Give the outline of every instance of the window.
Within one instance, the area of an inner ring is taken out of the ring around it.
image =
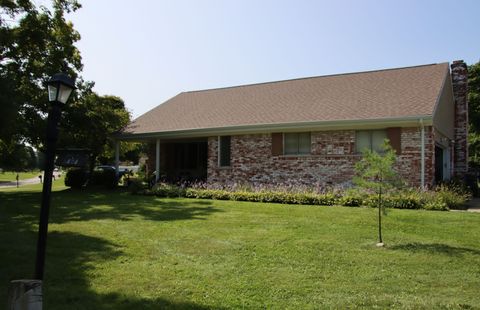
[[[368,130],[364,131],[356,131],[356,152],[361,153],[365,149],[380,152],[385,139],[387,139],[387,134],[386,130]]]
[[[309,132],[305,133],[284,133],[284,155],[299,155],[310,154],[311,150],[311,140],[310,133]]]
[[[219,166],[222,167],[230,167],[230,162],[231,152],[230,147],[231,149],[231,137],[229,136],[222,136],[220,137],[219,138]]]

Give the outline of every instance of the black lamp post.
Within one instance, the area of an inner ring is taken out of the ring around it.
[[[65,74],[61,73],[54,75],[48,82],[48,90],[49,100],[51,104],[51,108],[49,112],[47,126],[47,133],[45,160],[43,188],[42,195],[38,237],[35,270],[35,279],[43,280],[47,234],[48,230],[48,222],[52,181],[52,176],[54,168],[54,162],[56,146],[58,135],[58,123],[60,119],[62,106],[65,105],[74,87],[74,80]]]

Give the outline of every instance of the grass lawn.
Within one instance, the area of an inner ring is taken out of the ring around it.
[[[0,182],[3,182],[16,181],[16,178],[17,172],[11,171],[3,171],[5,172],[0,172]],[[41,172],[37,170],[38,171],[19,172],[19,180],[21,180],[33,178],[37,177],[43,173]]]
[[[376,248],[376,209],[333,207],[294,206],[240,202],[181,199],[161,199],[153,197],[133,196],[120,190],[115,192],[65,190],[57,180],[51,208],[46,268],[44,309],[227,309],[234,308],[257,309],[384,308],[480,308],[480,213],[391,210],[384,220],[384,237],[387,248]],[[9,279],[30,278],[33,273],[40,196],[39,185],[0,192],[0,299],[5,301]]]

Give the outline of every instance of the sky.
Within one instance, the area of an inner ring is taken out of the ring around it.
[[[321,0],[274,0],[190,0],[137,0],[133,1],[115,0],[79,0],[82,5],[81,9],[67,16],[82,37],[77,44],[83,59],[84,68],[81,75],[87,80],[95,82],[95,91],[102,95],[115,95],[121,97],[134,118],[139,116],[181,92],[306,77],[447,62],[462,59],[471,64],[480,61],[480,1],[476,0],[350,0],[325,1]]]

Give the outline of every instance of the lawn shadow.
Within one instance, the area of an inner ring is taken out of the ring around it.
[[[446,244],[436,243],[425,243],[411,242],[413,243],[400,244],[389,247],[389,249],[394,250],[398,250],[414,252],[425,252],[433,254],[440,254],[452,256],[461,256],[467,254],[480,255],[480,250],[471,248],[451,246]]]
[[[75,232],[62,232],[51,229],[48,235],[44,290],[44,309],[209,309],[213,308],[183,300],[171,300],[162,296],[144,297],[123,294],[119,292],[97,292],[92,286],[97,269],[106,267],[123,268],[118,260],[125,256],[123,246],[103,238]],[[66,190],[53,192],[50,213],[50,223],[63,223],[71,221],[85,221],[99,219],[111,219],[126,220],[140,216],[146,220],[159,221],[190,220],[203,220],[209,215],[219,210],[206,201],[195,201],[175,200],[165,201],[156,197],[134,196],[122,191],[84,191],[74,192]],[[33,277],[41,192],[17,191],[15,192],[0,192],[0,298],[6,303],[9,281],[16,279],[27,279]]]
[[[95,291],[91,284],[96,280],[92,277],[98,269],[110,266],[121,268],[119,261],[124,255],[121,246],[102,238],[83,235],[78,233],[53,231],[49,234],[43,290],[44,295],[43,302],[44,309],[98,309],[102,310],[127,309],[213,309],[210,307],[186,301],[170,300],[161,296],[146,298],[113,292],[104,293]],[[0,259],[0,300],[6,302],[7,298],[8,285],[10,280],[32,278],[35,253],[36,232],[23,230],[5,234],[1,230],[2,240],[0,247],[2,255]],[[22,239],[22,244],[16,241]]]
[[[98,237],[92,237],[70,232],[51,232],[49,236],[49,250],[47,254],[47,265],[44,290],[44,308],[49,309],[97,309],[102,310],[115,309],[211,309],[211,308],[189,302],[175,301],[160,297],[152,298],[142,298],[114,292],[106,293],[100,293],[93,290],[91,284],[94,279],[90,277],[99,266],[105,267],[104,263],[114,262],[112,266],[121,267],[119,261],[124,255],[121,246]]]
[[[101,219],[128,220],[139,216],[146,220],[159,221],[192,220],[205,220],[207,216],[222,210],[212,206],[211,202],[194,200],[189,201],[185,199],[168,201],[152,196],[133,195],[122,190],[115,190],[109,191],[84,189],[86,190],[66,190],[53,192],[50,210],[50,223],[60,224],[72,221],[85,221]],[[40,192],[0,192],[0,199],[8,203],[24,209],[21,216],[23,222],[38,222],[38,211],[28,210],[32,208],[39,208],[40,202]]]
[[[68,304],[67,303],[69,309],[86,309],[109,310],[115,310],[150,309],[154,310],[161,309],[196,309],[200,310],[219,309],[225,309],[227,308],[216,307],[212,307],[189,302],[174,301],[159,297],[157,298],[145,299],[126,296],[116,293],[103,294],[105,295],[100,294],[92,295],[93,298],[88,300],[83,299],[78,301],[70,300]],[[62,309],[60,306],[58,309]]]

